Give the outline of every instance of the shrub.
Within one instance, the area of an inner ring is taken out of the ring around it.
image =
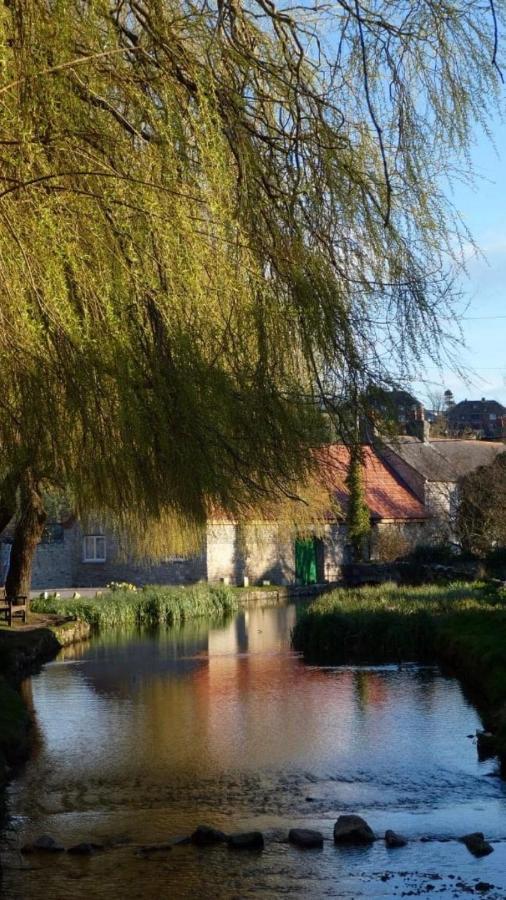
[[[461,556],[458,545],[448,543],[420,545],[415,547],[404,557],[404,561],[424,565],[432,565],[436,564],[449,565],[458,560]]]
[[[406,557],[410,550],[410,544],[407,538],[403,535],[401,530],[393,525],[379,530],[374,542],[374,558],[381,562],[392,562]]]

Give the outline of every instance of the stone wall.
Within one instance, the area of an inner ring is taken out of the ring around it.
[[[324,546],[324,581],[329,582],[339,581],[341,574],[341,570],[342,566],[349,562],[351,557],[351,553],[350,546],[347,541],[346,532],[346,526],[338,524],[326,525],[323,538]]]
[[[32,582],[33,590],[96,587],[103,587],[112,581],[125,581],[140,586],[146,584],[187,584],[201,581],[218,582],[226,577],[232,584],[242,584],[246,575],[251,585],[260,584],[265,580],[272,584],[295,585],[295,541],[289,530],[274,523],[239,526],[229,523],[213,523],[208,525],[205,545],[201,553],[188,558],[175,557],[159,562],[141,561],[123,556],[116,536],[106,532],[106,562],[84,562],[83,557],[84,534],[78,523],[65,530],[63,541],[39,546],[35,559]],[[430,523],[411,522],[407,523],[382,523],[374,526],[371,536],[371,560],[393,559],[392,549],[403,544],[407,551],[417,544],[430,542]],[[340,580],[342,566],[351,562],[350,547],[346,538],[346,526],[337,523],[326,525],[322,534],[323,550],[323,570],[318,576],[327,583]]]
[[[33,590],[69,587],[73,586],[73,565],[75,534],[75,527],[63,529],[63,540],[50,543],[40,543],[35,555],[32,573],[32,581],[31,586]]]
[[[244,526],[238,526],[232,523],[213,523],[208,525],[207,534],[207,575],[209,582],[216,582],[223,578],[228,578],[231,584],[242,584],[245,576],[249,578],[251,584],[257,584],[265,580],[275,584],[289,584],[295,581],[295,562],[293,541],[289,535],[284,536],[278,524],[262,523]]]
[[[432,520],[418,520],[402,522],[380,522],[375,524],[371,530],[370,543],[370,560],[387,563],[405,555],[416,547],[430,542],[432,524]]]
[[[454,539],[455,533],[455,525],[459,500],[459,488],[457,483],[449,482],[432,482],[426,484],[425,502],[427,510],[432,515],[431,536],[433,543]]]
[[[207,536],[207,566],[208,580],[213,583],[227,577],[231,584],[242,584],[246,575],[251,585],[261,584],[264,579],[274,584],[286,585],[295,584],[295,540],[290,531],[276,524],[268,524],[264,523],[239,527],[228,523],[209,525]],[[332,582],[339,580],[342,566],[349,559],[349,549],[346,539],[346,528],[336,523],[325,527],[322,537],[323,543],[323,581]]]
[[[140,586],[146,584],[187,584],[205,580],[207,576],[204,550],[199,554],[188,557],[171,557],[162,561],[139,560],[127,556],[123,553],[118,540],[111,532],[105,532],[106,546],[106,562],[84,562],[83,551],[84,532],[76,524],[72,564],[72,586],[81,587],[103,587],[112,581],[127,582]],[[100,534],[98,529],[92,533]]]

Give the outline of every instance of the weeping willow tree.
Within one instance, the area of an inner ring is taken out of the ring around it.
[[[236,514],[290,494],[294,478],[307,479],[311,462],[309,447],[322,438],[319,409],[326,404],[337,417],[349,383],[387,383],[429,350],[437,356],[451,311],[460,226],[443,194],[449,176],[463,164],[476,120],[484,124],[500,88],[499,34],[505,2],[409,0],[337,0],[321,5],[278,5],[270,0],[220,0],[196,5],[186,0],[6,0],[0,11],[1,58],[0,79],[0,416],[1,526],[17,506],[19,518],[9,590],[15,594],[28,583],[30,555],[44,525],[42,490],[50,484],[69,491],[78,514],[101,512],[132,533],[153,535],[154,545],[176,550],[195,542],[210,507],[216,504]]]

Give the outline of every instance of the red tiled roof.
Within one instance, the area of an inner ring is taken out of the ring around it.
[[[402,480],[381,460],[372,447],[363,446],[363,459],[366,502],[374,519],[420,520],[428,517],[423,505]],[[334,495],[345,511],[349,494],[345,481],[347,474],[350,454],[348,448],[341,444],[332,444],[315,451],[324,483]]]

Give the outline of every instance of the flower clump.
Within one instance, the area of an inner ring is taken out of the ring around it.
[[[137,588],[134,584],[126,582],[116,582],[112,581],[107,585],[107,589],[111,591],[124,591],[137,592]]]

